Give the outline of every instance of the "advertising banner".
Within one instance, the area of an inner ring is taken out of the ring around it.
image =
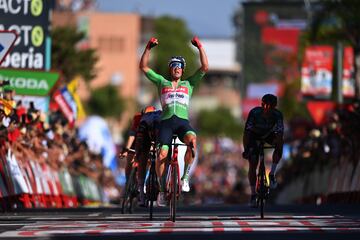
[[[332,85],[333,75],[332,77],[334,52],[333,47],[329,46],[311,46],[306,48],[302,70],[301,93],[302,91],[303,96],[309,96],[314,98],[325,99],[329,99],[332,91]]]
[[[47,96],[55,85],[59,78],[59,74],[54,72],[29,71],[22,70],[8,69],[0,69],[0,79],[10,82],[10,87],[15,90],[17,96],[18,95],[43,96]],[[7,86],[3,88],[7,88]]]
[[[50,70],[50,59],[51,43],[49,33],[49,17],[50,9],[52,6],[52,0],[2,0],[0,3],[0,30],[5,30],[16,31],[19,36],[12,51],[8,55],[2,64],[2,67],[27,69]]]
[[[342,91],[345,98],[351,98],[355,97],[355,88],[354,67],[354,53],[352,47],[346,47],[344,48],[343,69],[343,80],[342,78],[343,83],[343,87]]]

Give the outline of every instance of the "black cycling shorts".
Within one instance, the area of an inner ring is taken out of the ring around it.
[[[185,135],[190,133],[196,136],[195,130],[191,127],[189,121],[185,119],[182,119],[174,115],[171,118],[163,120],[160,123],[159,142],[161,147],[164,146],[170,146],[172,142],[172,138],[175,133],[183,143]]]
[[[283,134],[282,132],[278,133],[272,132],[264,139],[265,143],[272,145],[274,145],[274,148],[275,152],[280,156],[280,159],[282,155],[283,141]],[[249,149],[251,149],[252,153],[250,154],[254,154],[257,155],[259,150],[257,140],[261,140],[263,136],[258,134],[251,131],[245,131],[248,135],[248,146],[245,146]],[[255,158],[255,160],[252,156],[249,160],[252,161],[256,161],[257,163],[257,158]]]

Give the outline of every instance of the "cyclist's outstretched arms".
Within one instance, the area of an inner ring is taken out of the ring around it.
[[[198,37],[196,36],[195,35],[191,41],[191,42],[197,49],[198,47],[199,52],[201,65],[200,70],[204,73],[206,73],[208,70],[208,59],[205,51]]]
[[[150,52],[151,48],[152,48],[158,45],[158,40],[156,38],[152,37],[148,42],[145,49],[143,53],[140,61],[139,68],[145,73],[149,71],[150,69],[151,68],[147,65],[149,64]]]

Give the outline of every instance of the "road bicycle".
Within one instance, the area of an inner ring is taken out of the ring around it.
[[[132,164],[132,168],[130,174],[126,183],[125,188],[124,195],[121,207],[121,213],[123,214],[127,212],[131,214],[132,212],[133,214],[134,205],[134,201],[136,201],[138,194],[138,183],[137,179],[138,163],[134,161],[130,164]],[[135,155],[135,150],[131,149],[127,150]]]
[[[269,196],[270,190],[269,183],[266,177],[266,172],[264,156],[264,150],[267,149],[272,149],[275,147],[272,145],[266,145],[264,140],[259,140],[258,142],[257,140],[258,151],[258,155],[255,157],[258,157],[259,161],[259,165],[258,170],[256,188],[256,204],[258,208],[260,205],[260,211],[261,219],[265,218],[264,217],[264,207],[265,203]]]
[[[178,146],[189,146],[191,149],[192,157],[195,157],[194,148],[192,144],[188,145],[181,143],[177,143],[176,141],[177,137],[175,134],[172,141],[174,143],[170,144],[173,146],[172,150],[170,154],[171,156],[167,171],[168,171],[167,179],[166,184],[166,192],[167,200],[169,201],[170,209],[170,220],[173,222],[177,221],[176,220],[176,215],[177,201],[179,200],[181,192],[181,187],[180,174],[178,160]]]

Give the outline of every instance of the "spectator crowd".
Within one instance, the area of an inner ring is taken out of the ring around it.
[[[336,174],[341,174],[341,176],[329,176],[328,185],[331,184],[332,179],[339,179],[339,184],[344,186],[343,190],[347,188],[345,180],[350,184],[351,182],[355,183],[360,161],[360,105],[358,101],[353,103],[344,105],[335,109],[328,113],[324,122],[321,126],[315,126],[308,125],[307,130],[307,134],[302,138],[291,138],[287,140],[290,147],[290,159],[284,163],[278,174],[281,182],[280,187],[285,187],[305,175],[309,175],[316,172],[320,174],[330,169],[339,170]],[[304,189],[311,188],[314,182],[305,182]],[[351,166],[350,173],[340,170],[347,166]],[[324,192],[323,195],[329,194],[328,192]]]
[[[25,194],[32,195],[33,199],[25,204],[24,201],[15,207],[35,207],[42,204],[47,206],[56,205],[56,207],[65,206],[64,199],[59,204],[46,203],[33,196],[44,192],[50,195],[64,195],[76,197],[76,204],[87,204],[105,202],[119,202],[120,191],[115,182],[112,172],[103,165],[102,156],[88,148],[86,141],[81,141],[78,137],[76,127],[69,124],[59,109],[52,109],[46,114],[38,109],[32,101],[28,106],[24,106],[21,100],[14,101],[15,92],[10,88],[0,89],[0,167],[0,200],[2,200],[2,208],[14,208],[13,202],[18,200],[10,199]],[[50,183],[49,177],[43,177],[49,181],[39,183],[35,166],[40,166],[42,174],[46,174],[45,168],[53,175],[54,185]],[[18,183],[14,177],[14,169],[18,169],[28,186],[17,187]],[[11,152],[16,160],[13,167],[9,158]],[[0,85],[5,85],[1,81]]]

